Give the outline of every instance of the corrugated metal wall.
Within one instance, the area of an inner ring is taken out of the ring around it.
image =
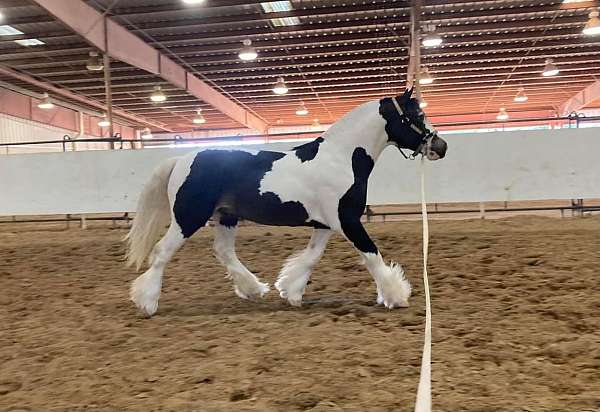
[[[21,146],[1,146],[4,143],[32,142],[54,140],[62,140],[63,136],[67,135],[73,139],[77,136],[77,132],[48,125],[29,120],[0,113],[0,150],[0,155],[10,154],[48,152],[63,151],[63,145],[59,143],[57,144],[44,144]],[[104,143],[83,143],[72,143],[66,145],[66,150],[104,150],[109,148],[108,144]],[[79,138],[90,138],[93,136],[83,135]]]

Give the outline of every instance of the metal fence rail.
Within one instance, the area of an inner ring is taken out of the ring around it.
[[[241,142],[245,140],[262,139],[266,142],[293,137],[302,138],[316,137],[323,132],[320,131],[310,131],[306,132],[298,132],[271,134],[240,135],[209,138],[184,138],[178,134],[171,138],[133,139],[123,139],[118,132],[113,137],[99,138],[87,138],[75,139],[68,135],[64,135],[62,139],[58,140],[30,141],[6,143],[0,143],[0,147],[6,148],[24,146],[33,146],[53,144],[61,145],[62,151],[67,151],[67,145],[79,143],[106,143],[114,145],[114,148],[123,149],[126,144],[132,149],[136,149],[136,142],[141,149],[146,143],[173,144],[185,144],[189,143],[206,144],[225,142]],[[579,113],[573,113],[568,116],[558,117],[511,119],[502,122],[496,121],[445,122],[436,124],[437,128],[469,127],[467,126],[480,127],[488,125],[497,128],[499,124],[503,127],[517,126],[524,123],[532,123],[545,124],[561,122],[571,128],[577,128],[588,122],[600,122],[600,116],[587,117]]]
[[[573,199],[570,205],[542,206],[523,206],[513,207],[509,206],[485,208],[485,204],[480,204],[480,208],[461,208],[445,210],[440,210],[437,204],[428,204],[429,215],[443,215],[478,214],[484,219],[486,213],[544,212],[553,211],[560,212],[561,217],[565,217],[567,211],[571,211],[571,216],[582,216],[586,213],[600,212],[600,201],[585,205],[583,199]],[[131,213],[125,213],[101,216],[72,214],[33,217],[27,216],[20,217],[12,216],[0,217],[0,225],[4,224],[65,223],[70,227],[70,222],[79,222],[81,228],[87,228],[87,222],[112,222],[114,227],[117,222],[125,222],[128,228],[132,219]],[[385,222],[391,218],[396,217],[417,216],[421,214],[420,210],[406,210],[374,211],[368,205],[363,217],[366,222],[373,222],[381,218],[380,222]]]

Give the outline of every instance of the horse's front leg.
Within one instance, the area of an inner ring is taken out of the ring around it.
[[[341,223],[342,231],[346,238],[354,245],[361,255],[364,263],[376,283],[378,296],[377,301],[378,304],[384,304],[387,308],[402,307],[409,307],[408,300],[411,294],[411,287],[409,281],[405,278],[403,269],[399,264],[392,262],[388,265],[386,265],[376,246],[369,236],[359,219],[354,217],[344,219],[342,216]]]

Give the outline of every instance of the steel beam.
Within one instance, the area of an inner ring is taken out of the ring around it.
[[[8,76],[14,79],[22,81],[29,84],[43,89],[66,98],[103,111],[107,110],[106,106],[98,101],[87,98],[80,95],[39,80],[27,75],[15,71],[9,68],[0,65],[0,74]],[[113,113],[122,118],[138,124],[140,124],[166,131],[173,131],[168,127],[160,122],[156,122],[122,110],[117,109],[113,109]]]
[[[600,99],[600,81],[597,80],[567,100],[560,106],[559,113],[560,115],[565,116],[569,115],[570,113],[574,112],[583,108],[594,101]]]
[[[212,87],[192,73],[170,59],[165,55],[146,43],[121,25],[110,19],[80,0],[72,0],[68,2],[61,2],[53,0],[33,0],[40,6],[103,52],[114,58],[159,76],[170,82],[175,82],[179,87],[184,86],[186,90],[196,97],[206,102],[242,125],[264,132],[268,129],[268,125],[264,120],[252,113]]]

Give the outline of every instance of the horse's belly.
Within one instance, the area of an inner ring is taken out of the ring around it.
[[[325,226],[324,222],[318,221],[311,217],[304,204],[298,201],[290,201],[282,202],[276,194],[268,192],[263,194],[249,195],[246,193],[239,193],[236,195],[226,196],[226,200],[217,208],[222,212],[231,214],[245,220],[249,220],[263,225],[282,226],[309,226],[320,227]]]
[[[304,205],[298,201],[288,201],[282,202],[277,195],[269,192],[261,195],[253,196],[243,196],[237,197],[232,208],[233,214],[243,219],[266,225],[287,226],[314,226],[314,220],[309,218],[309,214]],[[317,222],[322,224],[324,222]]]

